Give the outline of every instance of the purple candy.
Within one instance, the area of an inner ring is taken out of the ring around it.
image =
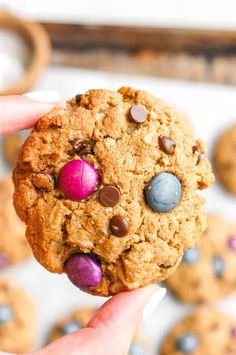
[[[9,264],[9,259],[5,255],[0,253],[0,270],[6,268]]]
[[[236,338],[236,325],[232,330],[232,336]]]
[[[59,180],[59,185],[60,189],[64,194],[64,195],[72,200],[76,201],[85,199],[89,197],[96,189],[98,185],[99,179],[99,175],[97,171],[88,161],[84,160],[74,160],[64,165],[64,166],[61,170]]]
[[[82,290],[87,291],[92,290],[98,286],[102,279],[102,269],[100,264],[95,258],[90,255],[86,254],[73,254],[68,260],[65,265],[65,270],[69,279],[74,285],[78,287]]]
[[[228,245],[231,249],[236,251],[236,236],[230,236],[228,240]]]

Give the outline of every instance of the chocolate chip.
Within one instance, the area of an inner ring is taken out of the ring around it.
[[[129,118],[134,122],[140,124],[144,123],[147,119],[147,112],[145,108],[139,105],[135,105],[131,107],[129,113]]]
[[[99,200],[102,205],[106,207],[114,207],[118,202],[120,198],[120,192],[118,188],[114,186],[110,185],[107,185],[100,190],[99,196]]]
[[[51,174],[47,173],[41,173],[34,175],[32,181],[34,185],[36,188],[48,191],[52,189],[53,189],[54,185],[54,178]]]
[[[113,234],[119,237],[122,237],[127,235],[129,230],[129,224],[127,220],[123,217],[119,216],[114,216],[110,221],[110,229],[112,233]]]
[[[159,138],[159,143],[160,149],[164,152],[169,155],[173,155],[175,150],[176,144],[171,138],[164,136],[161,135]]]
[[[201,150],[200,149],[197,145],[192,147],[193,154],[197,154],[197,158],[198,156],[197,160],[197,164],[199,164],[201,160]]]
[[[68,151],[68,154],[72,156],[76,154],[82,156],[82,155],[93,154],[93,150],[95,145],[95,142],[92,140],[85,140],[80,138],[76,138],[71,141],[70,142],[73,148],[72,149]]]
[[[75,101],[77,105],[79,105],[82,95],[81,94],[77,94],[75,97]]]

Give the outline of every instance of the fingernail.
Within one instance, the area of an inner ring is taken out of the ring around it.
[[[26,93],[22,96],[24,96],[33,100],[36,101],[47,103],[56,103],[60,100],[60,96],[58,92],[49,90],[39,90],[41,91],[37,91]]]
[[[149,299],[143,310],[142,319],[142,321],[146,321],[153,312],[157,306],[161,301],[164,297],[166,293],[166,289],[164,288],[159,288]]]

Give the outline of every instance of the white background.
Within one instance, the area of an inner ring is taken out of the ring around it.
[[[18,14],[38,20],[89,23],[123,24],[130,25],[161,26],[179,27],[206,28],[236,29],[236,4],[235,0],[149,0],[142,1],[134,0],[119,0],[115,1],[107,0],[43,0],[39,1],[33,0],[0,0],[0,4],[7,9],[12,9]]]
[[[230,123],[235,121],[236,115],[235,99],[236,95],[236,88],[165,80],[161,80],[141,77],[109,75],[110,74],[81,70],[55,67],[48,69],[34,89],[50,89],[59,91],[63,101],[90,88],[117,88],[123,85],[131,85],[137,88],[146,89],[186,112],[191,118],[195,127],[196,136],[204,138],[208,142],[210,156],[215,139],[219,133]],[[66,277],[49,273],[33,260],[21,266],[8,271],[11,276],[26,287],[34,297],[38,306],[39,320],[38,345],[42,345],[46,340],[48,332],[55,320],[77,306],[85,304],[100,304],[105,300],[84,294],[69,283]],[[148,355],[156,354],[156,350],[168,328],[185,313],[189,311],[189,307],[183,305],[168,295],[161,304],[143,326],[144,332],[152,342]],[[234,220],[236,212],[236,200],[225,193],[219,185],[215,183],[205,194],[208,200],[210,210],[223,214]],[[236,296],[231,296],[217,305],[236,317]],[[6,175],[7,170],[2,161],[0,161],[0,171]]]

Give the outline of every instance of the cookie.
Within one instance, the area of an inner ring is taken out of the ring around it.
[[[49,343],[63,336],[83,328],[87,326],[88,323],[96,312],[96,309],[89,307],[83,307],[79,308],[66,317],[58,321],[54,327],[49,337],[48,342]],[[146,355],[146,345],[144,340],[139,333],[137,334],[134,339],[132,343],[129,351],[129,355]]]
[[[85,308],[80,308],[76,310],[66,317],[58,321],[55,325],[49,337],[48,341],[49,343],[63,336],[85,327],[90,320],[93,316],[96,310],[94,308],[88,307],[83,307]]]
[[[210,303],[222,298],[235,291],[236,279],[236,226],[231,223],[221,216],[215,215],[208,215],[208,228],[199,240],[196,246],[192,249],[186,251],[180,265],[176,271],[166,282],[171,291],[181,300],[188,303]]]
[[[2,148],[4,157],[9,166],[15,166],[20,148],[22,145],[24,141],[24,140],[20,135],[16,133],[13,133],[3,137],[2,144]]]
[[[13,185],[11,178],[6,178],[0,180],[0,244],[0,271],[7,266],[16,264],[26,259],[31,255],[31,251],[26,238],[25,237],[25,226],[17,216],[13,206],[13,194],[14,190]]]
[[[200,309],[185,318],[176,325],[168,334],[161,348],[160,355],[182,355],[186,354],[197,355],[217,355],[236,354],[236,321],[229,316],[223,313],[209,309]]]
[[[32,346],[35,339],[36,332],[35,315],[35,311],[33,303],[23,290],[16,286],[9,280],[4,278],[0,278],[0,349],[1,351],[22,353],[23,352],[29,351]]]
[[[236,124],[224,131],[219,138],[215,146],[214,155],[214,161],[215,165],[216,173],[220,180],[223,185],[228,192],[236,196],[236,158],[235,154],[236,140]]]
[[[127,88],[122,88],[116,92],[107,90],[91,90],[70,100],[66,108],[57,108],[40,120],[22,148],[14,174],[15,191],[14,202],[17,213],[27,225],[27,236],[37,260],[51,272],[61,273],[66,272],[70,280],[83,290],[98,295],[106,296],[133,289],[164,279],[171,275],[177,267],[183,255],[184,250],[191,248],[206,227],[205,199],[195,191],[208,187],[213,181],[210,164],[204,155],[203,144],[193,140],[185,128],[181,117],[165,103],[146,92]]]

